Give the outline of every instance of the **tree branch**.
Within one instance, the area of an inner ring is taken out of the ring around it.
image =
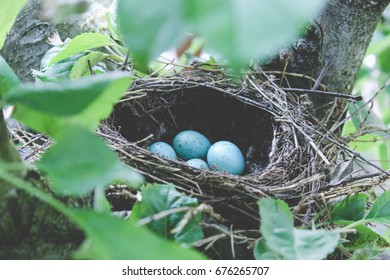
[[[0,161],[2,161],[5,163],[16,163],[21,162],[21,159],[20,155],[16,149],[9,136],[8,130],[4,117],[2,110],[0,110],[0,144],[1,142],[0,149]]]

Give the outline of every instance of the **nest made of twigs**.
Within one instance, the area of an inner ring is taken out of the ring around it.
[[[241,227],[253,227],[258,221],[257,199],[265,197],[279,198],[289,201],[291,205],[307,206],[328,182],[330,177],[330,171],[340,151],[339,139],[333,134],[328,133],[321,123],[313,116],[312,105],[308,96],[289,93],[277,85],[277,80],[272,76],[264,73],[248,74],[240,81],[230,79],[226,76],[200,71],[187,73],[167,78],[147,78],[136,81],[130,90],[116,106],[111,117],[101,128],[100,132],[117,152],[123,161],[143,174],[149,181],[167,184],[173,184],[181,191],[199,198],[201,202],[209,204],[225,219]],[[182,161],[169,161],[152,154],[147,149],[152,142],[163,140],[169,143],[176,133],[186,129],[194,129],[204,134],[212,141],[229,140],[237,144],[246,156],[246,167],[244,175],[240,176],[191,168]]]
[[[174,184],[179,191],[198,198],[201,203],[212,207],[212,212],[228,225],[234,224],[235,228],[258,229],[258,209],[256,203],[259,198],[268,197],[284,199],[292,208],[296,219],[304,223],[313,215],[328,207],[329,201],[378,186],[390,177],[388,173],[375,166],[356,174],[343,174],[338,165],[341,159],[359,162],[359,166],[371,164],[347,146],[347,140],[333,133],[339,124],[334,124],[330,130],[323,125],[334,111],[334,106],[325,112],[323,120],[317,120],[310,98],[305,94],[300,94],[278,86],[278,79],[264,72],[247,74],[241,80],[233,79],[221,74],[204,71],[186,71],[172,77],[144,78],[136,81],[121,101],[116,105],[110,118],[101,125],[97,133],[104,138],[112,149],[116,151],[121,160],[145,176],[148,181],[166,184]],[[176,133],[186,129],[195,129],[205,134],[211,141],[230,140],[238,145],[246,157],[246,172],[241,176],[192,168],[183,161],[169,161],[150,153],[148,148],[151,143],[160,140],[170,142]],[[51,138],[26,131],[23,127],[16,126],[11,131],[20,152],[27,162],[35,162],[52,144]],[[129,189],[121,187],[109,189],[108,196],[114,210],[130,210],[136,196]],[[302,79],[312,79],[303,75]]]

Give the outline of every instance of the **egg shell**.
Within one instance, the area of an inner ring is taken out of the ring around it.
[[[159,156],[166,159],[171,160],[177,160],[177,156],[173,148],[168,144],[164,142],[154,142],[149,148],[150,152]]]
[[[244,156],[238,147],[234,144],[228,141],[220,141],[213,144],[210,148],[207,154],[207,161],[210,169],[218,171],[225,171],[236,175],[240,175],[243,173],[245,166]]]
[[[191,159],[186,162],[189,166],[200,169],[210,170],[209,166],[208,166],[207,162],[203,161],[205,160],[199,159]]]
[[[174,137],[173,141],[173,145],[172,145],[178,156],[186,160],[198,158],[199,159],[206,159],[207,152],[211,145],[210,141],[206,137],[200,133],[192,130],[186,130],[179,133]]]

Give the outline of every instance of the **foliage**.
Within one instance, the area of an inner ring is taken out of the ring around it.
[[[18,188],[26,191],[32,195],[47,203],[68,217],[82,229],[87,236],[87,240],[75,256],[85,259],[205,259],[202,255],[195,251],[183,248],[154,235],[149,231],[144,228],[138,227],[131,223],[105,213],[99,213],[91,210],[83,209],[73,209],[63,204],[60,200],[56,199],[49,194],[39,189],[27,182],[7,172],[7,166],[0,163],[0,178]]]
[[[178,242],[189,245],[203,238],[203,233],[199,223],[201,219],[201,214],[196,209],[198,202],[196,198],[192,198],[185,196],[177,191],[173,185],[147,185],[142,190],[142,200],[136,203],[132,209],[131,220],[135,222],[149,217],[158,216],[163,216],[158,219],[149,221],[147,227],[161,236],[178,241]],[[180,212],[170,213],[170,210],[179,209],[182,208]]]
[[[7,32],[11,29],[12,24],[18,13],[27,1],[28,0],[15,0],[13,1],[2,1],[1,5],[0,14],[0,48],[2,47],[6,37]]]
[[[324,259],[327,255],[335,250],[340,238],[340,234],[337,230],[329,231],[321,229],[319,230],[309,230],[294,228],[294,219],[286,203],[280,200],[266,199],[261,199],[259,202],[261,221],[261,225],[260,229],[265,242],[256,244],[255,253],[255,258],[260,259],[271,257],[277,259]]]
[[[286,0],[267,1],[261,0],[247,0],[243,1],[231,0],[227,1],[223,0],[212,1],[202,0],[191,0],[187,1],[171,0],[166,1],[150,0],[147,6],[142,2],[135,0],[118,0],[118,13],[119,23],[123,33],[125,41],[137,63],[144,69],[151,59],[156,58],[158,55],[183,39],[185,32],[192,32],[204,38],[211,49],[223,54],[233,68],[238,71],[243,66],[248,64],[251,59],[262,56],[276,47],[290,42],[303,26],[326,2],[319,0],[290,1]]]
[[[366,252],[362,255],[371,255],[374,251],[368,249],[376,247],[375,248],[376,255],[382,252],[390,245],[389,240],[386,240],[385,234],[380,234],[373,230],[375,223],[379,223],[390,224],[390,190],[381,194],[373,203],[368,212],[366,211],[367,207],[368,197],[366,194],[357,194],[346,198],[334,206],[331,212],[331,220],[337,225],[342,226],[345,230],[350,229],[354,229],[354,232],[346,234],[345,239],[349,241],[342,244],[343,247],[353,252],[360,250],[361,253],[355,253],[354,258],[358,255],[362,258],[361,252]]]
[[[132,169],[118,161],[115,155],[105,144],[102,140],[98,138],[92,133],[78,126],[70,126],[69,128],[63,129],[57,139],[58,143],[51,148],[42,158],[37,164],[40,169],[46,172],[51,182],[53,190],[63,195],[86,195],[96,187],[104,187],[113,182],[117,181],[121,183],[126,183],[134,187],[138,187],[143,182],[143,178]],[[95,163],[100,161],[100,165]]]
[[[182,40],[186,32],[190,31],[203,38],[211,50],[222,54],[236,71],[248,63],[254,57],[259,57],[273,48],[289,41],[321,6],[324,1],[306,0],[302,2],[282,0],[272,1],[198,1],[148,1],[118,0],[119,34],[114,22],[109,22],[108,30],[116,33],[86,33],[59,43],[47,52],[42,61],[40,69],[33,72],[37,80],[37,84],[22,84],[4,60],[0,58],[0,106],[15,105],[14,117],[36,131],[51,136],[55,143],[34,166],[45,174],[55,195],[40,189],[15,175],[14,169],[27,170],[30,166],[5,164],[0,159],[0,189],[6,182],[37,197],[65,215],[80,227],[86,235],[86,240],[74,256],[83,259],[205,259],[201,254],[187,247],[205,237],[199,224],[202,218],[197,199],[183,195],[170,185],[146,185],[141,187],[142,197],[133,207],[131,218],[127,221],[112,216],[103,192],[110,184],[125,183],[136,191],[143,182],[143,178],[134,170],[122,163],[103,141],[94,132],[101,121],[109,116],[115,103],[121,98],[133,81],[134,74],[149,74],[150,60]],[[331,222],[339,228],[335,229],[320,228],[311,230],[294,227],[294,220],[287,204],[281,200],[263,199],[259,201],[262,239],[257,242],[254,251],[255,259],[324,259],[339,246],[351,251],[355,259],[375,256],[389,240],[371,229],[368,223],[390,223],[389,192],[384,192],[369,208],[367,195],[361,194],[350,197],[336,205],[331,212]],[[74,209],[64,204],[54,195],[63,196],[85,197],[94,193],[94,209]],[[367,123],[377,125],[378,120],[366,110],[351,107],[352,121],[357,129]],[[109,64],[128,70],[126,49],[120,41],[122,35],[138,71],[111,73]],[[340,244],[340,236],[350,229],[356,230],[356,235],[347,234],[348,244]],[[379,51],[387,48],[385,42]],[[0,35],[4,36],[4,30],[0,28]],[[215,64],[214,58],[210,58],[211,64]],[[107,16],[110,21],[115,17]]]

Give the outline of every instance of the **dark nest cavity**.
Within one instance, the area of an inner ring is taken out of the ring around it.
[[[231,96],[209,88],[200,86],[195,88],[183,89],[169,92],[148,94],[146,103],[136,99],[120,103],[116,107],[112,116],[112,124],[122,136],[130,142],[138,142],[140,147],[147,149],[154,141],[162,141],[172,144],[175,135],[184,130],[193,130],[203,133],[212,143],[222,140],[230,141],[238,145],[246,159],[246,168],[244,175],[263,170],[269,163],[269,156],[272,150],[272,143],[274,136],[274,123],[272,115],[265,111],[244,103]]]

